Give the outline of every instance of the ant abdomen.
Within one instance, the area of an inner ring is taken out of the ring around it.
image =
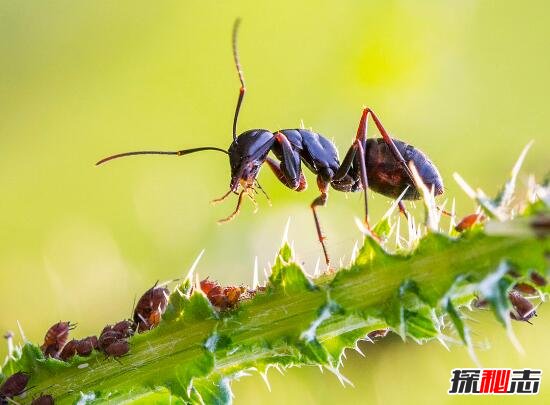
[[[381,138],[371,138],[366,141],[366,168],[369,187],[376,192],[392,198],[398,198],[408,185],[409,188],[402,198],[405,200],[413,200],[420,199],[421,195],[402,166],[396,160],[390,149],[389,145]],[[423,182],[429,189],[433,187],[435,196],[443,193],[443,182],[438,170],[436,167],[422,151],[405,142],[393,139],[394,144],[405,160],[408,165],[412,160]]]

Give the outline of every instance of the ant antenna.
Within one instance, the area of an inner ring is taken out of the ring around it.
[[[237,137],[237,123],[240,110],[244,97],[246,91],[243,73],[239,58],[237,44],[238,30],[241,22],[240,18],[237,18],[234,23],[233,27],[232,36],[232,45],[234,61],[237,71],[239,79],[241,85],[240,89],[233,122],[233,140],[236,141]]]
[[[228,154],[226,150],[220,148],[214,147],[201,147],[197,148],[186,149],[177,151],[135,151],[122,153],[113,155],[100,160],[96,164],[96,166],[100,165],[114,159],[130,156],[139,155],[170,155],[181,156],[201,151],[210,150],[219,151]]]

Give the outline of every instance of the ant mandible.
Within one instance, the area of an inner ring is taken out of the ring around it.
[[[443,181],[436,167],[423,152],[404,142],[392,139],[374,112],[369,108],[364,108],[360,120],[355,139],[340,165],[337,149],[333,143],[321,134],[303,128],[285,129],[274,132],[264,129],[254,129],[246,131],[237,136],[237,123],[246,88],[237,48],[237,36],[240,20],[234,22],[232,40],[234,61],[241,85],[234,115],[232,132],[233,140],[227,151],[223,149],[209,146],[175,151],[136,151],[117,154],[100,160],[96,165],[118,158],[135,155],[152,154],[181,156],[201,151],[210,150],[222,152],[229,156],[231,175],[230,187],[228,192],[213,202],[221,202],[233,193],[238,195],[237,206],[231,215],[219,221],[221,223],[232,220],[239,212],[245,194],[255,203],[253,194],[256,185],[263,191],[257,179],[261,166],[266,162],[279,181],[292,190],[300,192],[306,189],[307,183],[301,167],[301,162],[317,176],[317,185],[321,194],[310,204],[313,213],[317,234],[322,247],[327,266],[331,265],[316,208],[327,204],[329,186],[338,191],[347,192],[364,191],[365,223],[369,229],[367,190],[369,186],[373,191],[395,199],[402,195],[403,200],[415,200],[421,198],[408,163],[413,162],[421,179],[428,188],[432,188],[435,195],[443,194]],[[370,115],[382,137],[367,139],[367,126]],[[399,201],[400,210],[407,215],[403,203]],[[272,151],[276,159],[267,155]]]

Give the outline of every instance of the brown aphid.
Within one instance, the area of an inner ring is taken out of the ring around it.
[[[50,327],[47,332],[44,339],[44,344],[40,347],[45,356],[57,357],[65,345],[68,339],[69,335],[69,331],[75,328],[75,325],[73,325],[69,322],[58,322]]]
[[[87,357],[88,356],[93,352],[93,350],[98,348],[98,340],[96,336],[90,336],[76,342],[76,351],[79,356]]]
[[[129,320],[123,320],[113,325],[112,329],[122,334],[122,337],[127,338],[133,335],[134,333],[135,328],[135,324],[133,321]]]
[[[107,332],[111,332],[114,331],[113,326],[115,325],[107,324],[102,330],[100,334],[99,339],[101,339],[101,336]]]
[[[41,395],[41,396],[37,398],[32,401],[31,405],[52,405],[54,404],[54,400],[52,396],[50,395]]]
[[[16,372],[5,380],[3,384],[0,387],[0,399],[5,398],[11,399],[12,398],[21,395],[25,390],[27,385],[30,378],[30,375],[24,372]]]
[[[154,328],[160,323],[161,317],[165,310],[168,303],[169,291],[166,287],[157,287],[156,284],[151,289],[147,290],[139,300],[136,305],[133,318],[135,323],[137,324],[137,331],[142,332]]]
[[[226,309],[234,307],[238,302],[241,296],[246,290],[244,287],[238,287],[232,286],[224,287],[220,286],[217,282],[206,279],[200,282],[201,289],[207,297],[212,305],[222,309]]]
[[[129,344],[126,340],[122,339],[119,339],[114,342],[107,347],[106,347],[104,351],[107,356],[110,357],[120,357],[128,353],[129,351]]]
[[[73,357],[77,352],[77,345],[79,341],[73,339],[71,340],[65,344],[58,357],[62,360],[66,361]]]
[[[121,333],[117,331],[111,329],[109,330],[104,330],[101,334],[98,340],[98,346],[100,350],[105,351],[107,348],[109,346],[115,342],[119,340],[123,339],[123,337]]]
[[[521,293],[531,295],[536,294],[537,292],[536,288],[529,284],[525,283],[518,283],[514,286],[514,290],[515,290]]]
[[[545,286],[547,285],[547,281],[545,277],[544,277],[540,274],[536,272],[531,272],[530,277],[534,284],[538,285],[539,286]]]
[[[203,280],[200,283],[201,290],[205,293],[204,294],[208,296],[211,290],[217,287],[221,287],[220,286],[216,281],[212,281],[207,278]]]
[[[86,338],[83,340],[88,340],[92,345],[93,349],[96,350],[98,349],[98,340],[97,336],[93,335]]]
[[[519,278],[523,275],[521,273],[514,269],[509,269],[507,273],[508,275],[514,278]]]
[[[515,320],[520,321],[530,322],[529,320],[534,316],[536,316],[536,308],[529,300],[522,296],[518,291],[512,290],[508,295],[513,307],[513,311],[510,312],[510,317]]]
[[[240,287],[229,286],[229,287],[224,288],[224,295],[226,296],[227,300],[227,306],[230,307],[234,307],[238,302],[241,295],[243,291],[244,290]]]
[[[371,332],[367,335],[369,339],[375,341],[373,340],[381,339],[387,336],[390,330],[389,328],[385,328],[385,329],[376,330]]]
[[[209,282],[214,284],[208,284],[207,292],[205,293],[208,299],[212,305],[221,308],[225,308],[227,305],[227,298],[224,293],[224,289],[217,283],[213,282]]]
[[[477,214],[471,214],[466,216],[455,226],[455,230],[459,232],[463,232],[468,229],[472,228],[474,225],[482,222],[486,220],[486,218],[483,214],[479,213]]]

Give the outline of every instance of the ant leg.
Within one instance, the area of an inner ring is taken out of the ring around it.
[[[230,194],[234,192],[231,188],[230,190],[221,197],[219,198],[217,198],[211,201],[212,204],[216,204],[225,200]]]
[[[368,218],[368,180],[366,170],[365,152],[363,147],[363,143],[360,139],[356,140],[358,150],[358,154],[356,155],[358,162],[359,160],[360,174],[361,182],[363,186],[364,195],[365,213],[364,221],[367,228],[372,233]]]
[[[361,183],[362,183],[364,194],[365,214],[364,221],[366,226],[369,231],[371,230],[368,218],[368,180],[366,170],[365,151],[366,145],[367,129],[369,109],[364,109],[361,117],[357,131],[355,143],[356,143],[358,151],[358,156],[356,153],[356,159],[359,163]]]
[[[332,181],[338,181],[343,179],[348,173],[350,168],[351,168],[354,161],[357,150],[356,142],[354,142],[346,154],[342,163],[338,169],[333,176]]]
[[[395,145],[391,137],[388,133],[383,126],[381,122],[373,111],[369,108],[365,108],[363,114],[364,116],[370,113],[376,126],[382,137],[390,149],[395,158],[400,164],[409,177],[411,181],[415,184],[414,178],[412,173],[405,160]]]
[[[399,201],[398,204],[399,209],[402,214],[404,215],[408,222],[409,218],[409,214],[403,202],[404,201]]]
[[[252,188],[248,188],[247,191],[246,189],[247,195],[252,202],[254,206],[254,213],[257,213],[258,209],[258,205],[253,193],[256,191],[257,192],[256,190]]]
[[[272,206],[271,200],[269,196],[265,190],[263,188],[257,179],[255,181],[258,187],[262,193],[266,198],[268,202],[269,205]]]
[[[365,153],[367,133],[368,116],[371,110],[367,109],[364,109],[360,120],[355,141],[347,152],[342,164],[335,174],[332,180],[337,181],[343,179],[355,162],[359,167],[359,175],[364,194],[365,212],[364,222],[368,230],[372,231],[368,219],[368,181],[366,169],[366,158]],[[377,236],[373,232],[373,236]]]
[[[281,164],[277,161],[271,157],[267,157],[266,161],[268,165],[275,175],[279,181],[287,187],[294,190],[299,192],[305,190],[307,187],[307,181],[303,173],[300,172],[299,184],[297,188],[294,188],[292,183],[287,178],[281,168]]]
[[[328,185],[330,184],[324,181],[318,175],[317,181],[320,192],[321,190],[321,195],[312,202],[310,206],[312,210],[314,218],[317,233],[320,244],[321,243],[325,259],[327,266],[330,266],[330,260],[327,249],[325,243],[325,237],[322,232],[319,219],[316,211],[316,207],[321,206],[325,206],[327,202],[328,196]]]
[[[293,149],[292,145],[286,136],[282,132],[278,131],[274,136],[276,142],[274,145],[274,152],[278,152],[276,154],[281,161],[280,166],[281,171],[283,172],[287,180],[291,184],[290,188],[295,189],[300,186],[300,175],[302,174],[301,167],[301,161],[299,152]]]
[[[225,223],[230,221],[240,212],[240,208],[242,203],[243,197],[246,190],[242,190],[239,194],[237,205],[233,213],[226,218],[222,219],[217,222],[220,224]]]
[[[366,169],[366,161],[365,152],[367,133],[368,115],[371,110],[364,109],[358,126],[356,138],[352,146],[346,155],[342,164],[342,165],[335,175],[335,178],[342,177],[346,174],[341,172],[345,170],[347,172],[354,162],[359,164],[359,173],[364,193],[365,213],[364,221],[367,229],[371,230],[368,218],[368,181]]]

